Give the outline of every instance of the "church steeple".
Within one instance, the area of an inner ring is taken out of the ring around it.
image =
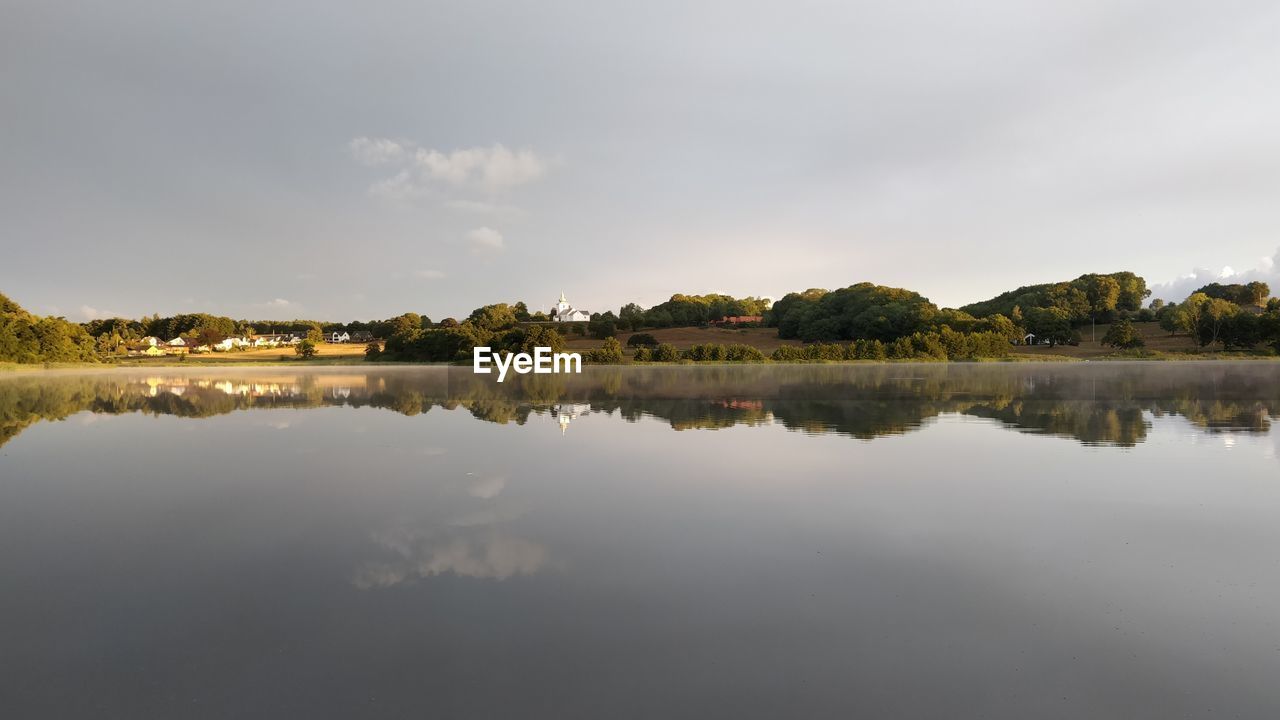
[[[567,301],[565,295],[562,290],[559,300],[560,303],[566,303]]]

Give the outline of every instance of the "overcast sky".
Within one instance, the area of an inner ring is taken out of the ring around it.
[[[948,307],[980,299],[1021,284],[1067,279],[1089,271],[1135,270],[1171,298],[1220,275],[1279,280],[1274,256],[1280,243],[1280,7],[1272,2],[1089,1],[753,3],[632,2],[406,3],[0,2],[0,290],[34,311],[72,317],[205,311],[251,318],[371,319],[411,310],[439,319],[489,302],[522,300],[545,310],[563,292],[588,311],[658,303],[674,292],[768,295],[869,281],[912,288]]]

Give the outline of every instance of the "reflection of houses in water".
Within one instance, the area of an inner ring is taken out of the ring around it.
[[[564,435],[571,421],[590,413],[590,405],[579,403],[561,403],[551,407],[551,414],[556,419]]]
[[[334,387],[330,388],[330,397],[346,399],[350,398],[352,391],[351,387]]]
[[[729,399],[720,401],[716,404],[720,407],[733,410],[747,410],[761,412],[765,409],[763,401],[757,400]]]

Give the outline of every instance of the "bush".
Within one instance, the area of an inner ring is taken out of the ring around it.
[[[1129,320],[1124,319],[1113,323],[1102,339],[1100,344],[1120,349],[1129,349],[1140,348],[1145,344],[1143,339]]]
[[[652,352],[648,347],[640,346],[635,352],[632,359],[636,362],[648,362],[652,360]]]
[[[379,359],[382,353],[382,349],[380,343],[376,342],[369,342],[364,353],[366,361],[375,361]]]
[[[680,353],[673,345],[666,343],[662,343],[652,350],[652,360],[656,362],[677,362],[680,358]]]
[[[626,343],[628,347],[634,347],[643,346],[654,347],[659,344],[653,335],[646,333],[632,334]]]
[[[615,337],[607,337],[600,348],[587,351],[583,356],[583,360],[590,363],[603,364],[614,364],[621,363],[623,359],[622,347]]]
[[[726,349],[726,359],[731,362],[748,362],[753,363],[764,362],[766,359],[763,353],[758,349],[750,345],[738,344],[731,344]]]
[[[784,345],[777,348],[770,356],[772,360],[782,362],[793,362],[806,360],[805,348],[791,345]]]
[[[849,346],[853,352],[853,357],[850,359],[865,360],[882,360],[886,359],[886,350],[884,344],[878,340],[872,339],[859,339]]]
[[[298,357],[305,360],[310,359],[316,356],[318,351],[315,343],[311,340],[307,339],[295,346],[295,352]]]
[[[725,361],[727,352],[725,346],[717,344],[698,344],[683,352],[681,357],[696,362],[708,362]]]

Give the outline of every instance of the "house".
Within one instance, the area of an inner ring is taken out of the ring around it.
[[[712,321],[712,325],[729,324],[733,325],[751,323],[762,323],[764,319],[761,315],[749,315],[747,316],[725,316],[718,320]]]
[[[170,347],[185,347],[187,344],[185,340],[180,336],[172,339],[166,343]]]
[[[1032,333],[1027,333],[1022,339],[1022,345],[1033,345],[1037,344],[1036,339],[1036,335]]]
[[[159,338],[154,336],[148,336],[143,338],[139,341],[153,347],[163,343]]]
[[[355,331],[351,333],[350,341],[354,343],[364,343],[366,344],[374,340],[373,334],[368,331]]]
[[[340,332],[334,331],[331,335],[330,343],[349,343],[351,340],[351,335],[347,332]]]
[[[566,299],[565,295],[562,293],[557,304],[552,310],[550,314],[551,320],[557,322],[580,322],[590,320],[590,314],[588,311],[576,309],[571,306]]]
[[[142,351],[142,355],[153,356],[162,356],[166,354],[166,352],[155,344],[149,344]]]
[[[226,338],[213,346],[213,350],[226,351],[250,345],[248,340],[236,337],[229,337],[231,338]]]
[[[275,347],[281,344],[289,344],[292,337],[290,334],[266,334],[262,335],[256,335],[252,336],[248,343],[254,347]]]

